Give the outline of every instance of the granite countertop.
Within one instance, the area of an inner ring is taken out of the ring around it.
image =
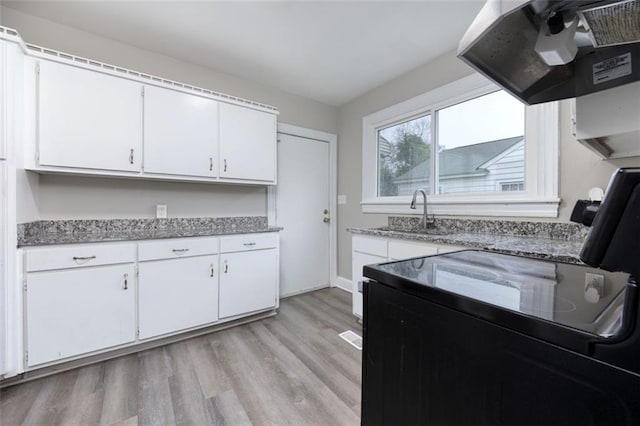
[[[279,232],[282,228],[268,226],[266,217],[258,216],[246,216],[244,217],[192,218],[153,219],[117,219],[95,220],[61,220],[32,222],[18,225],[18,247],[63,244],[158,239],[188,237],[224,235],[271,232]]]
[[[578,224],[553,222],[530,222],[438,219],[434,228],[426,230],[421,230],[419,219],[411,217],[389,217],[389,226],[376,228],[346,228],[351,233],[451,245],[482,249],[497,252],[578,264],[582,263],[579,256],[588,228]]]

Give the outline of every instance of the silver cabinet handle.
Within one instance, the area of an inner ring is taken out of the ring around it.
[[[213,171],[213,157],[209,157],[211,158],[208,160],[210,160],[209,169],[211,171]]]
[[[72,259],[75,261],[86,261],[96,259],[96,256],[94,255],[90,256],[84,256],[82,257],[78,256],[74,256]]]
[[[212,263],[210,266],[210,277],[214,277],[214,267]]]
[[[123,289],[126,290],[128,289],[128,273],[125,273],[124,276],[124,284]]]
[[[226,172],[227,171],[228,163],[227,159],[224,159],[224,172]]]
[[[172,249],[172,251],[176,254],[183,254],[189,251],[189,249],[187,248],[184,248],[180,249]]]
[[[129,160],[130,164],[134,164],[134,149],[131,149],[130,152]]]
[[[228,264],[226,260],[225,259],[224,265],[225,263],[224,272],[224,273],[228,273]]]
[[[247,247],[255,246],[256,244],[255,242],[251,242],[249,243],[244,243],[243,245]]]

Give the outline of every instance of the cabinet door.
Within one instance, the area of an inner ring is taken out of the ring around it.
[[[142,262],[139,265],[139,334],[140,340],[214,322],[218,320],[218,255]]]
[[[247,313],[275,306],[277,297],[277,278],[278,268],[277,249],[269,249],[244,252],[222,254],[220,260],[220,317],[225,318]]]
[[[206,98],[152,86],[145,86],[144,105],[144,172],[206,177],[217,177],[218,127],[218,102]]]
[[[139,83],[89,70],[67,65],[46,61],[40,61],[38,95],[38,130],[39,164],[45,166],[54,166],[122,171],[140,171],[142,154],[142,87]]]
[[[363,280],[363,267],[366,265],[375,264],[387,261],[386,257],[377,256],[354,251],[352,254],[352,277],[353,287],[352,292],[353,314],[359,317],[362,317],[363,301],[362,294],[359,290],[359,285]]]
[[[27,277],[26,305],[27,311],[27,335],[28,365],[32,366],[124,344],[135,341],[135,274],[134,263],[29,273]]]
[[[276,175],[276,115],[234,105],[221,103],[220,108],[220,178],[226,178],[267,181],[274,182]]]

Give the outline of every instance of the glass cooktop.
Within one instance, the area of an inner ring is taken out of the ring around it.
[[[468,250],[435,256],[418,258],[375,265],[373,269],[408,281],[415,284],[432,288],[571,327],[602,336],[614,335],[619,324],[628,274],[613,273],[580,265],[561,263],[482,251]]]

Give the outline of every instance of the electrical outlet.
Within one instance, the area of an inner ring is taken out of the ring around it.
[[[159,204],[157,205],[156,206],[156,218],[161,219],[165,219],[167,218],[168,208],[167,210],[167,205]]]

